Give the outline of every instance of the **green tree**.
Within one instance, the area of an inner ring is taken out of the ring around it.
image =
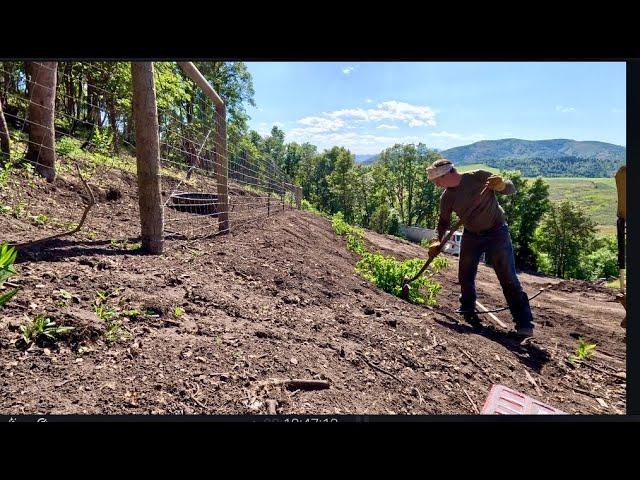
[[[437,152],[427,149],[424,144],[415,145],[411,144],[403,145],[397,144],[381,152],[379,161],[383,176],[384,187],[393,206],[397,208],[402,223],[409,225],[430,220],[439,206],[439,194],[426,176],[426,167],[441,156]]]
[[[357,188],[354,188],[358,177],[355,168],[354,156],[347,150],[341,147],[334,147],[329,153],[333,158],[333,170],[327,178],[327,182],[331,196],[331,209],[330,213],[343,212],[345,220],[349,223],[353,222],[355,203]]]
[[[595,239],[595,224],[584,211],[572,202],[565,201],[557,205],[552,205],[544,218],[536,236],[536,242],[541,252],[547,254],[551,268],[551,273],[558,277],[565,278],[579,266],[580,258],[584,252],[589,252]]]
[[[571,275],[577,278],[592,281],[601,278],[609,278],[618,276],[617,239],[614,237],[607,237],[595,240],[593,248],[590,252],[585,252],[582,254],[578,265]]]
[[[544,215],[550,208],[548,186],[540,177],[530,184],[528,180],[524,179],[518,171],[502,171],[500,175],[511,180],[516,188],[516,194],[514,195],[500,197],[500,203],[504,210],[513,243],[515,261],[517,266],[521,268],[533,270],[537,270],[537,256],[533,246],[535,233]]]

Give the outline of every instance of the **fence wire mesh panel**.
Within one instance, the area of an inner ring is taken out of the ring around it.
[[[135,248],[140,232],[135,126],[132,111],[133,86],[130,62],[0,62],[0,103],[6,126],[0,129],[0,213],[21,231],[18,243],[71,234],[82,240],[109,239],[112,247]],[[181,69],[177,62],[155,62],[154,69],[158,114],[161,198],[166,238],[196,239],[228,232],[258,219],[274,215],[300,203],[300,191],[277,164],[277,160],[243,148],[239,142],[227,142],[226,114]],[[5,144],[11,150],[4,155]]]
[[[131,68],[129,62],[0,62],[0,98],[10,140],[10,155],[2,161],[2,187],[0,191],[0,212],[9,219],[28,220],[31,225],[19,221],[15,224],[24,226],[21,241],[73,232],[86,217],[86,222],[75,235],[86,240],[109,237],[114,245],[139,235],[136,176],[135,140],[131,112]],[[132,218],[125,230],[110,232],[109,224],[114,215]]]
[[[278,213],[287,207],[292,208],[295,203],[296,188],[293,183],[272,159],[261,158],[233,145],[227,146],[226,135],[226,119],[215,107],[214,103],[193,83],[187,91],[183,105],[180,109],[169,108],[159,102],[161,181],[166,235],[170,238],[202,238],[228,232],[257,219]],[[225,227],[221,220],[224,214],[229,219]],[[223,190],[227,190],[226,202],[222,195]]]

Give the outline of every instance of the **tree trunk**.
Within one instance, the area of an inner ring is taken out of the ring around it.
[[[28,150],[26,156],[29,161],[34,162],[36,171],[49,182],[53,182],[55,178],[55,143],[54,126],[55,98],[57,74],[57,62],[29,62],[31,71],[30,98],[28,113],[28,121],[30,125]]]
[[[153,67],[152,62],[132,62],[131,66],[134,92],[133,105],[133,113],[135,126],[137,169],[139,192],[139,203],[141,223],[142,248],[153,254],[161,254],[163,250],[163,212],[161,201],[159,175],[160,171],[159,160],[159,133]]]
[[[33,74],[32,70],[33,70],[31,62],[26,62],[24,63],[25,71],[25,75],[26,79],[25,86],[25,94],[28,98],[29,97],[31,90],[31,79]]]
[[[112,98],[107,99],[109,116],[111,128],[113,131],[113,143],[114,153],[117,155],[119,152],[119,141],[120,143],[119,133],[117,127],[117,116],[115,106]]]
[[[92,75],[91,70],[87,74],[87,100],[86,121],[93,126],[98,124],[95,105],[96,101],[95,88],[93,84],[94,83],[94,79]],[[91,69],[93,65],[89,62],[89,68]]]
[[[73,99],[74,95],[72,77],[72,63],[68,61],[65,65],[65,75],[63,81],[65,84],[66,95],[67,95],[65,112],[70,116],[73,116],[74,112],[74,103]]]
[[[2,102],[0,102],[0,158],[3,162],[9,161],[10,157],[10,138],[7,125],[5,119],[2,106]]]

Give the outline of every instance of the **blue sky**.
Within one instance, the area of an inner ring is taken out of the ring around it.
[[[374,154],[396,143],[424,143],[431,148],[444,149],[484,140],[511,138],[534,140],[561,138],[602,141],[619,145],[626,145],[626,65],[622,62],[344,62],[246,62],[254,81],[256,107],[247,106],[251,128],[266,136],[275,124],[286,133],[285,142],[309,142],[318,146],[320,150],[337,145],[346,147],[356,154]]]

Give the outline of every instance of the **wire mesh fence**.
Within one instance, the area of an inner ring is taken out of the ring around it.
[[[3,188],[0,192],[0,213],[22,219],[33,217],[33,224],[52,233],[65,234],[77,227],[81,215],[88,204],[97,204],[102,214],[98,223],[108,235],[109,216],[124,216],[130,219],[126,232],[117,232],[131,237],[139,233],[136,181],[136,154],[132,107],[130,64],[125,62],[0,62],[0,100],[8,128],[11,157],[3,162],[4,173],[20,164],[26,172],[37,171],[50,180],[56,175],[56,183],[72,183],[76,196],[50,197],[38,190],[47,187],[36,175],[30,178],[40,186],[32,190]],[[160,161],[160,180],[165,227],[168,237],[202,238],[228,232],[251,221],[277,213],[296,204],[297,187],[277,165],[275,160],[240,150],[230,156],[226,143],[226,119],[193,83],[189,88],[193,96],[183,109],[174,104],[158,101]],[[82,236],[96,237],[90,214]],[[49,105],[43,104],[37,95],[46,97],[47,91],[54,101]],[[179,69],[174,62],[164,62],[160,69]],[[157,89],[169,88],[162,85],[156,77]],[[220,218],[229,218],[222,229]],[[53,205],[52,202],[69,202],[65,205]],[[49,210],[64,218],[55,218]],[[53,130],[55,138],[46,137]]]
[[[109,217],[124,215],[131,219],[131,225],[121,235],[136,236],[139,232],[135,184],[136,162],[132,126],[130,120],[130,100],[125,93],[110,87],[108,77],[122,72],[126,65],[119,63],[103,64],[102,68],[93,63],[82,64],[75,62],[1,62],[0,67],[0,96],[10,141],[10,155],[2,161],[6,181],[0,193],[0,209],[6,216],[30,222],[32,228],[24,227],[22,240],[74,233],[86,219],[86,224],[77,234],[83,239],[94,239],[108,233]],[[102,76],[101,86],[94,85],[90,80]],[[33,172],[38,172],[48,180],[55,181],[51,185]],[[9,188],[12,180],[21,188]],[[42,97],[48,97],[52,101],[43,103]],[[93,206],[95,210],[88,216],[88,208]],[[54,195],[58,188],[65,193]]]

